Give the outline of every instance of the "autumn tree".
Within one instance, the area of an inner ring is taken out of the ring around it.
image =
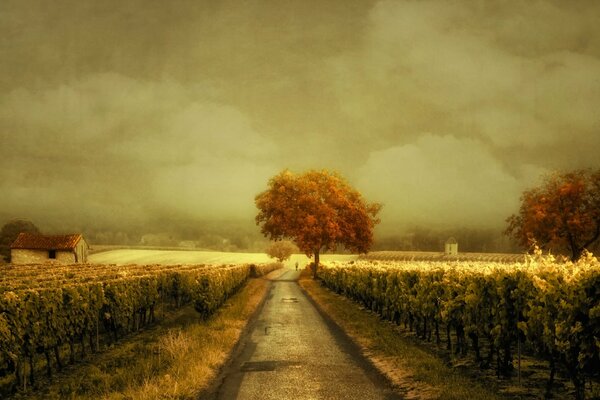
[[[594,172],[589,170],[577,170],[570,172],[553,174],[547,177],[541,186],[525,191],[521,197],[521,204],[519,213],[508,218],[508,226],[506,233],[514,238],[524,247],[528,247],[535,243],[543,249],[569,253],[572,260],[577,260],[581,256],[584,249],[588,249],[597,244],[600,237],[600,170]]]
[[[22,219],[15,219],[4,224],[0,230],[0,259],[3,257],[10,262],[10,247],[20,233],[39,233],[39,229],[30,221]]]
[[[319,171],[311,170],[302,174],[296,174],[285,170],[269,180],[267,190],[256,196],[255,203],[259,211],[256,220],[263,234],[272,240],[287,239],[291,240],[309,257],[314,256],[313,276],[316,277],[321,251],[332,250],[341,245],[352,251],[365,254],[373,243],[373,228],[380,220],[376,217],[382,205],[375,203],[367,203],[358,191],[354,189],[338,174],[323,170]]]
[[[298,251],[298,249],[293,243],[288,240],[279,240],[271,243],[267,248],[266,252],[269,257],[277,259],[280,262],[282,262],[289,259],[294,252]]]

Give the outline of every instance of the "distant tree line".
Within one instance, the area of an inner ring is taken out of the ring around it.
[[[75,227],[65,227],[61,229],[48,229],[43,225],[40,230],[33,222],[23,219],[15,219],[0,225],[0,261],[8,262],[10,255],[10,246],[20,232],[28,232],[54,234],[68,233],[75,232],[82,233],[92,248],[97,245],[141,246],[164,247],[182,247],[190,249],[200,249],[222,251],[264,252],[268,242],[260,233],[252,223],[244,224],[243,222],[231,221],[222,222],[216,221],[185,221],[181,225],[173,224],[166,224],[159,227],[154,224],[138,226],[121,226],[116,229],[105,226],[87,226],[82,229]],[[197,226],[191,226],[194,222]]]
[[[175,227],[168,231],[161,231],[155,230],[147,232],[136,230],[132,230],[128,232],[120,231],[100,230],[96,231],[89,229],[86,237],[92,245],[112,245],[135,246],[168,247],[181,247],[191,249],[200,249],[220,251],[230,251],[263,252],[267,241],[260,236],[258,232],[250,232],[241,228],[236,231],[231,231],[214,229],[185,234],[179,233]]]
[[[521,252],[522,250],[505,236],[501,229],[469,228],[464,227],[452,229],[419,227],[414,227],[398,233],[383,233],[376,236],[373,251],[391,250],[402,251],[425,251],[440,252],[444,250],[444,244],[448,238],[453,237],[459,242],[459,251],[464,252],[477,252],[508,253]]]
[[[241,224],[216,224],[208,223],[194,230],[190,229],[179,230],[175,225],[163,231],[151,228],[147,231],[142,227],[121,227],[121,230],[114,230],[90,227],[81,231],[91,246],[98,245],[146,246],[159,247],[182,247],[190,249],[201,249],[221,251],[263,252],[270,242],[263,237],[255,226],[248,227]],[[381,234],[375,237],[372,250],[435,251],[443,251],[445,241],[452,235],[459,241],[459,250],[469,252],[521,252],[520,248],[505,237],[500,230],[459,228],[460,229],[439,229],[418,227],[395,233]],[[6,258],[10,255],[10,245],[18,233],[17,231],[40,232],[34,224],[25,220],[15,220],[26,222],[8,223],[3,231],[0,247],[0,254]],[[334,252],[340,253],[349,252],[339,245]]]

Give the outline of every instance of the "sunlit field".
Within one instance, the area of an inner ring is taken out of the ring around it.
[[[463,252],[453,255],[447,255],[442,252],[412,251],[376,251],[360,256],[360,259],[365,260],[398,261],[479,261],[505,263],[525,262],[525,257],[523,254],[493,253],[479,253]]]
[[[115,264],[119,265],[132,264],[219,264],[252,263],[266,263],[274,261],[264,253],[243,253],[199,251],[155,250],[127,249],[121,249],[119,250],[113,250],[92,254],[89,258],[89,263],[102,264]],[[309,258],[301,254],[295,254],[284,264],[288,267],[294,267],[296,262],[302,267],[311,261]],[[320,257],[324,261],[350,261],[356,259],[356,255],[325,254]]]

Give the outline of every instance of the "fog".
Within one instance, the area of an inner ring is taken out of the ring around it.
[[[541,176],[557,169],[600,168],[600,117],[600,4],[596,1],[306,1],[60,1],[4,0],[0,5],[0,222],[25,217],[49,232],[70,230],[157,233],[189,230],[191,226],[241,226],[253,233],[254,196],[266,188],[267,179],[286,167],[294,171],[325,168],[338,171],[369,200],[384,203],[379,231],[394,235],[410,227],[503,229],[506,217],[517,211],[521,191],[540,182]]]

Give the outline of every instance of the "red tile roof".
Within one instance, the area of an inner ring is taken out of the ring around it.
[[[15,241],[11,245],[11,249],[31,249],[54,250],[71,250],[75,248],[77,244],[82,238],[82,234],[56,235],[45,235],[29,233],[20,233]]]

